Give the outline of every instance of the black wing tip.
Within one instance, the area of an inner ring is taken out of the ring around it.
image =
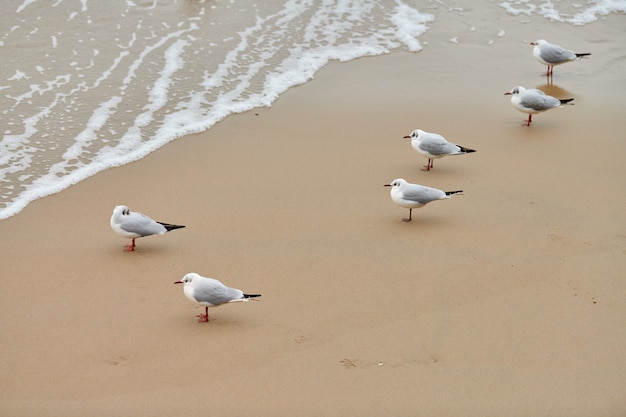
[[[176,229],[184,228],[187,226],[181,225],[177,225],[169,224],[161,222],[157,222],[165,227],[167,231],[175,230]]]
[[[463,193],[463,190],[460,190],[456,191],[449,191],[445,192],[446,196],[454,195],[456,194]]]
[[[569,98],[571,99],[562,99],[560,100],[561,104],[565,104],[569,103],[575,99],[573,98]]]
[[[467,153],[471,153],[476,152],[476,150],[467,148],[460,146],[458,147],[460,147],[462,152]]]
[[[592,54],[590,53],[576,53],[577,58],[578,57],[582,57],[589,56]]]
[[[262,295],[260,294],[243,294],[243,297],[247,299],[248,298],[254,298],[259,297]]]

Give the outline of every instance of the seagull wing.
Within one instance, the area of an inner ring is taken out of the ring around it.
[[[219,281],[214,279],[206,278],[196,283],[194,287],[194,297],[198,303],[209,304],[215,306],[236,300],[243,299],[243,292],[237,289],[228,287],[223,284]]]
[[[432,201],[441,199],[446,197],[444,192],[440,190],[434,188],[422,186],[417,184],[408,184],[403,190],[403,198],[406,200],[421,204],[426,204]]]
[[[442,136],[437,134],[430,134],[429,136],[423,139],[419,146],[423,151],[427,152],[432,155],[445,155],[457,153],[460,149],[457,145],[450,143]]]
[[[565,49],[557,45],[552,44],[548,44],[543,46],[540,50],[540,55],[543,60],[549,63],[553,64],[557,64],[572,60],[576,58],[576,55],[573,51]]]
[[[540,90],[532,89],[527,91],[520,96],[520,104],[525,107],[537,111],[542,111],[550,109],[556,107],[560,105],[560,101],[553,97],[547,95]]]
[[[119,220],[119,226],[123,231],[141,236],[147,236],[155,234],[160,234],[166,231],[165,227],[152,219],[140,213],[131,212],[129,215],[122,216]]]

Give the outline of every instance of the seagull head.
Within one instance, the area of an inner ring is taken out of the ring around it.
[[[411,139],[418,138],[421,133],[423,133],[423,131],[418,129],[416,129],[409,135],[403,137],[403,138],[407,138]]]
[[[174,284],[180,284],[191,285],[194,279],[195,278],[199,276],[197,273],[189,273],[185,275],[181,280],[174,282]]]
[[[389,183],[384,185],[386,187],[399,188],[403,186],[403,185],[407,183],[404,179],[400,178],[398,178]]]
[[[513,88],[508,92],[504,93],[504,95],[517,95],[521,94],[525,91],[526,91],[524,87],[520,86],[517,86]]]
[[[121,205],[119,205],[114,208],[113,213],[115,215],[119,215],[121,216],[128,215],[130,214],[130,210],[127,206]]]

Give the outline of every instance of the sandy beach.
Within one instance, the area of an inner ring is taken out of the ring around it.
[[[626,39],[624,16],[611,16],[588,26],[518,24],[508,28],[506,37],[490,46],[469,36],[453,44],[445,29],[459,22],[437,22],[443,29],[422,37],[428,44],[421,53],[396,52],[386,56],[327,65],[311,82],[288,91],[271,106],[227,118],[209,131],[177,140],[138,162],[103,172],[56,195],[34,202],[16,216],[0,222],[2,270],[0,414],[8,416],[141,416],[204,415],[239,416],[626,416],[626,325],[626,170],[625,111],[626,59],[620,39]],[[204,310],[190,303],[173,283],[190,271],[263,296],[257,301],[209,309],[210,323],[198,323],[195,316]],[[111,232],[108,219],[118,203],[159,220],[188,226],[165,235],[138,239],[135,253],[124,252],[125,240]],[[409,211],[394,205],[384,184],[398,178],[446,190],[464,190],[464,194],[413,211],[413,222],[401,222]],[[556,68],[550,85],[522,39],[563,39],[592,57]],[[534,116],[531,128],[520,126],[526,115],[514,110],[504,93],[517,85],[542,89],[560,98],[573,97],[575,105]],[[405,136],[416,128],[439,133],[477,153],[437,160],[431,172],[419,170],[427,160],[412,150]]]

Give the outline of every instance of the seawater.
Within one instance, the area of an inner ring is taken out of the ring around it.
[[[25,0],[6,2],[0,20],[0,185],[0,220],[15,215],[31,201],[58,192],[105,169],[138,160],[167,143],[182,136],[207,130],[225,117],[261,106],[268,106],[289,88],[307,82],[330,60],[347,61],[360,57],[381,55],[400,49],[416,52],[421,50],[420,36],[435,27],[441,13],[457,13],[477,2],[434,0],[427,1],[407,0],[288,0],[284,1],[224,0],[118,1],[72,0]],[[626,0],[562,2],[520,0],[516,1],[482,1],[479,7],[504,9],[510,16],[525,16],[575,25],[586,25],[609,13],[626,13]]]

